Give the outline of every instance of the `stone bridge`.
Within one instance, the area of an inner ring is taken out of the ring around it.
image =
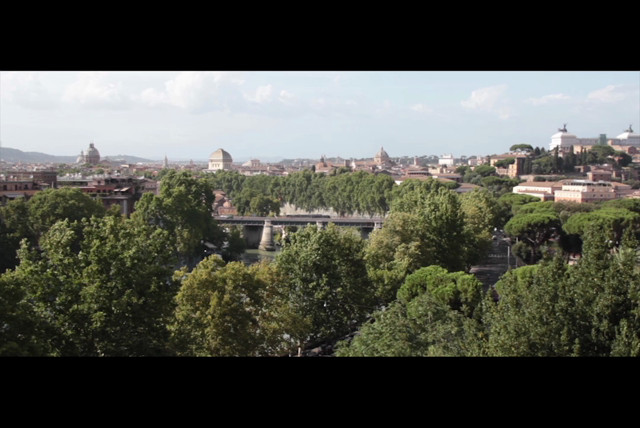
[[[362,235],[366,238],[372,230],[381,228],[384,220],[381,218],[336,218],[324,216],[302,216],[280,217],[235,216],[234,216],[216,216],[214,220],[223,225],[240,225],[244,227],[244,231],[243,235],[249,248],[255,248],[256,244],[258,249],[269,251],[275,250],[275,246],[273,240],[273,231],[274,227],[283,228],[287,226],[296,226],[303,227],[311,224],[315,224],[321,228],[325,227],[328,223],[333,223],[338,226],[355,227],[360,228]]]

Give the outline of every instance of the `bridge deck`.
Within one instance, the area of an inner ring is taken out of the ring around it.
[[[266,221],[270,221],[272,225],[297,226],[320,223],[326,224],[333,223],[339,226],[364,227],[373,227],[377,224],[383,223],[384,219],[380,218],[338,218],[316,217],[267,217],[245,216],[235,216],[231,217],[221,216],[215,216],[215,220],[222,224],[231,224],[257,226],[263,226]]]

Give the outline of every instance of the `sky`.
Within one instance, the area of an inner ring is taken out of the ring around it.
[[[76,156],[93,142],[102,156],[129,155],[152,159],[205,161],[219,147],[230,153],[236,162],[255,158],[270,163],[282,159],[333,157],[352,158],[371,158],[383,147],[390,157],[452,154],[456,157],[505,153],[514,143],[548,148],[551,136],[566,123],[568,131],[580,138],[615,137],[632,125],[634,132],[640,132],[640,71],[326,71],[313,71],[0,71],[0,145],[24,151],[35,151],[55,155]]]

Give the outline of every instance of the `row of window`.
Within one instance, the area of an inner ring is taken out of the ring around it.
[[[2,186],[2,190],[5,191],[10,191],[27,190],[31,190],[30,185],[28,184],[23,184],[25,185],[19,184],[15,184],[11,185],[3,184]]]

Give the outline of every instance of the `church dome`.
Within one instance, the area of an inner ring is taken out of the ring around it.
[[[209,160],[209,167],[208,169],[213,171],[220,170],[228,170],[232,169],[232,164],[233,160],[230,154],[221,148],[210,154]]]
[[[93,164],[98,164],[100,161],[100,155],[99,151],[95,147],[93,143],[90,143],[89,147],[86,152],[84,156],[85,160],[86,163]]]
[[[92,155],[96,155],[99,156],[99,152],[95,147],[93,143],[90,143],[89,147],[86,154],[88,156]]]
[[[389,157],[386,151],[385,151],[382,146],[380,150],[376,155],[376,157],[381,158],[387,158]]]
[[[230,154],[221,148],[211,153],[210,158],[211,160],[215,160],[228,162],[232,162],[232,158]]]
[[[381,164],[385,163],[389,161],[389,156],[382,146],[380,150],[374,157],[374,161],[379,164]]]

